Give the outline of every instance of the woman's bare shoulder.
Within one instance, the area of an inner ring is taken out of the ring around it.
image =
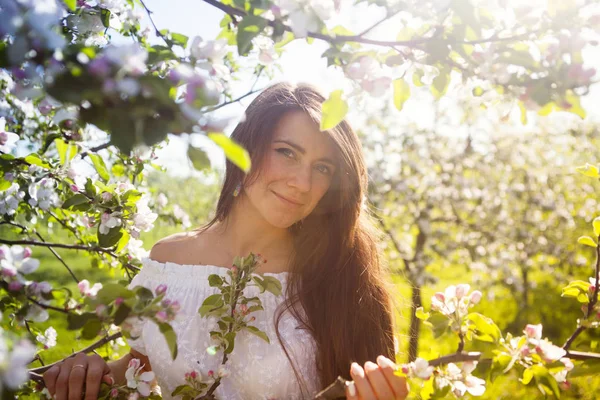
[[[162,263],[171,262],[181,264],[191,264],[190,259],[193,255],[193,250],[202,245],[202,243],[205,239],[203,233],[196,231],[190,231],[173,234],[163,238],[156,242],[150,251],[149,258]]]

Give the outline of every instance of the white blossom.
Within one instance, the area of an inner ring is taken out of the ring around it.
[[[138,232],[146,232],[150,230],[154,227],[154,222],[158,215],[151,210],[148,206],[149,196],[145,195],[136,203],[137,212],[133,215],[133,229]]]
[[[57,343],[57,334],[56,330],[52,327],[48,327],[45,331],[43,335],[42,334],[38,334],[36,338],[36,340],[44,345],[46,349],[54,347]]]
[[[15,146],[17,141],[19,140],[19,136],[15,133],[6,131],[6,121],[3,116],[0,120],[0,151],[7,153],[11,152]]]
[[[30,196],[29,203],[32,207],[38,207],[47,212],[51,207],[59,205],[60,200],[54,188],[54,183],[52,180],[44,178],[38,182],[34,182],[29,185],[28,192]]]
[[[191,56],[199,60],[203,60],[206,59],[216,63],[221,63],[226,55],[230,50],[225,39],[220,39],[204,41],[200,36],[196,36],[191,40],[190,51]]]
[[[121,213],[117,212],[110,213],[106,212],[102,214],[100,223],[99,232],[104,235],[108,234],[111,228],[118,227],[116,226],[121,226],[122,222],[119,217]]]
[[[150,383],[154,380],[155,374],[151,371],[141,372],[144,366],[139,364],[141,364],[139,359],[133,358],[129,363],[125,375],[127,382],[127,387],[132,389],[136,389],[139,394],[143,396],[150,396],[151,391]]]
[[[22,276],[31,273],[38,269],[40,263],[38,259],[31,258],[31,250],[28,248],[24,248],[20,245],[16,245],[9,247],[6,245],[0,245],[0,267],[3,275],[11,277],[17,277],[20,281],[25,282]]]
[[[119,67],[122,72],[135,76],[141,75],[147,70],[146,62],[148,55],[146,50],[136,43],[130,44],[117,46],[111,45],[105,48],[102,56],[107,58],[110,62]]]
[[[143,246],[143,241],[132,237],[129,241],[126,247],[125,245],[124,252],[132,258],[140,260],[145,257],[149,256],[149,251],[145,250]]]
[[[25,196],[25,192],[19,190],[20,186],[14,181],[9,188],[4,191],[0,191],[0,215],[13,215],[15,214],[20,202]]]
[[[180,206],[176,204],[173,208],[173,214],[181,223],[184,228],[187,228],[191,226],[191,224],[189,216]]]
[[[27,340],[23,339],[16,343],[12,349],[9,349],[8,344],[3,336],[0,336],[0,392],[6,387],[12,390],[16,390],[29,379],[29,374],[27,366],[32,360],[36,353],[36,349],[34,345]]]

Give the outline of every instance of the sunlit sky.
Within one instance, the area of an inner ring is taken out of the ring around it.
[[[286,51],[278,61],[283,71],[277,74],[275,81],[306,82],[315,85],[326,94],[337,89],[352,90],[340,71],[334,67],[327,68],[326,60],[319,57],[328,46],[324,43],[316,40],[310,45],[304,40],[296,40],[285,47]],[[219,23],[225,13],[200,0],[145,0],[146,5],[153,12],[152,17],[158,28],[185,34],[190,37],[199,36],[206,40],[214,39],[221,29]],[[216,167],[223,166],[224,157],[218,148],[200,135],[177,137],[170,135],[170,142],[163,151],[159,152],[159,163],[167,167],[168,172],[175,175],[187,175],[193,172],[185,155],[188,140],[207,149],[210,157]],[[332,25],[340,24],[357,33],[367,28],[384,16],[382,7],[362,5],[346,7],[345,12],[331,21]],[[413,95],[406,103],[403,110],[397,114],[398,125],[414,124],[424,128],[431,127],[432,122],[433,108],[428,98],[422,99],[417,95]],[[587,110],[589,120],[600,123],[600,85],[596,85],[582,101],[582,105]],[[542,123],[546,126],[567,126],[580,123],[577,117],[567,113],[555,113],[544,120],[530,118],[530,124]],[[243,115],[243,111],[254,96],[249,96],[239,103],[228,106],[221,110],[223,114],[234,117],[230,130],[235,126],[235,120]],[[391,21],[371,33],[375,37],[395,38],[399,28],[396,21]],[[584,52],[585,64],[593,66],[600,71],[600,47]],[[235,97],[247,93],[254,80],[248,77],[232,85]],[[361,113],[351,107],[348,116],[351,123]],[[274,81],[263,79],[255,86],[259,88],[268,86]],[[391,91],[385,97],[383,101],[391,101]],[[516,112],[513,119],[518,123],[519,117]],[[146,24],[150,21],[146,16],[142,24]],[[153,39],[157,44],[162,41]],[[253,61],[247,60],[247,66]]]

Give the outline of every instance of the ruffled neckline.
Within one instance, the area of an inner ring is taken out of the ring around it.
[[[141,260],[145,270],[148,272],[153,272],[161,274],[166,273],[171,273],[179,275],[183,275],[192,279],[199,278],[208,278],[208,276],[212,274],[224,275],[231,269],[226,267],[206,264],[181,264],[173,262],[160,262],[147,257],[142,257]],[[266,272],[258,275],[267,276],[272,276],[278,279],[284,284],[287,280],[289,272],[272,273]]]

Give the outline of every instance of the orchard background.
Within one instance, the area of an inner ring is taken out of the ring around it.
[[[226,157],[244,170],[250,168],[248,154],[226,138],[258,91],[276,80],[313,83],[328,94],[321,129],[329,129],[346,116],[362,138],[370,170],[369,206],[382,232],[382,251],[395,277],[398,305],[398,362],[411,380],[411,397],[426,398],[479,395],[488,399],[553,397],[594,399],[600,391],[598,287],[599,190],[600,92],[598,88],[600,5],[595,1],[388,1],[247,0],[143,1],[0,0],[0,208],[1,282],[0,392],[3,397],[40,397],[39,369],[92,345],[99,355],[114,360],[129,351],[120,335],[129,335],[137,315],[165,324],[165,338],[175,350],[176,340],[167,328],[175,310],[158,301],[166,294],[133,292],[124,289],[155,240],[208,221],[216,200]],[[120,396],[136,390],[119,388]]]

